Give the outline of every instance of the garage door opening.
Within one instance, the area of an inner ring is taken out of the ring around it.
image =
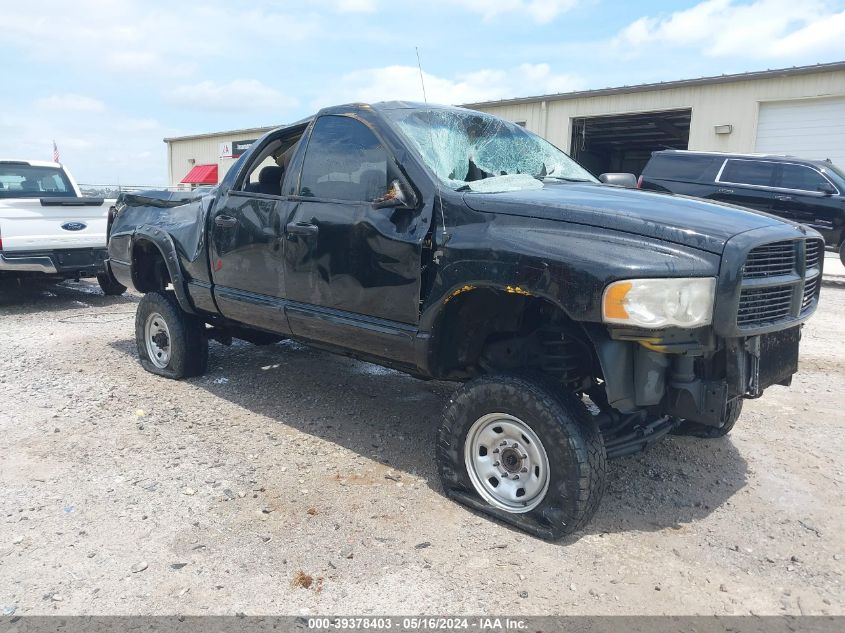
[[[682,109],[631,114],[573,118],[570,155],[595,175],[607,172],[627,172],[639,175],[653,151],[664,149],[688,149],[691,109]]]

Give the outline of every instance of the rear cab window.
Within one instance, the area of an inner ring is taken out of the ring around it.
[[[761,161],[750,159],[727,159],[716,181],[720,183],[739,185],[746,185],[758,187],[775,187],[775,174],[778,164],[773,162]]]
[[[0,163],[0,198],[32,198],[55,197],[75,197],[76,193],[62,168],[46,167],[15,163]]]

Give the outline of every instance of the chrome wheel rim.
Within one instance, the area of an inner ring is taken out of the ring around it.
[[[550,469],[548,457],[540,439],[527,424],[518,418],[505,413],[490,413],[479,418],[469,429],[464,446],[465,465],[471,481],[479,495],[492,505],[511,513],[526,513],[537,507],[544,499],[549,487]]]
[[[144,330],[146,348],[149,359],[155,366],[162,369],[166,368],[169,363],[171,355],[171,339],[169,329],[165,320],[159,313],[154,312],[147,317]]]

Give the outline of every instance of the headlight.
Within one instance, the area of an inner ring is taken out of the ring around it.
[[[605,289],[602,304],[603,322],[623,324],[647,328],[659,328],[669,326],[691,328],[710,325],[712,317],[716,282],[716,278],[663,278],[659,279],[638,279],[618,281],[611,284]]]

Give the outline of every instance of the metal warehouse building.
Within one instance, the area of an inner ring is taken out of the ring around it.
[[[669,148],[706,151],[751,152],[794,155],[809,158],[828,158],[845,167],[845,61],[826,64],[747,73],[466,104],[470,108],[488,112],[525,126],[568,152],[595,174],[610,171],[640,172],[652,151]],[[169,185],[174,186],[218,182],[237,157],[257,138],[274,127],[267,127],[167,138]]]

